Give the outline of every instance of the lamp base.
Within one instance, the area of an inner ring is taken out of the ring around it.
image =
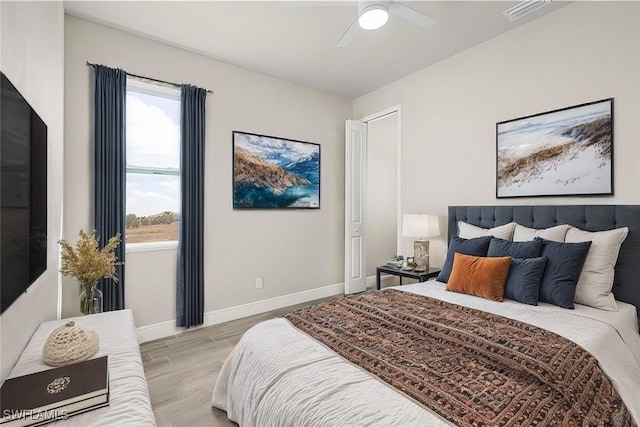
[[[415,271],[426,271],[429,265],[429,240],[414,240],[414,261],[416,265]]]

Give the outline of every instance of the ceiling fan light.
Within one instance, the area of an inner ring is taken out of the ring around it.
[[[389,16],[388,11],[386,7],[382,5],[373,5],[364,9],[358,20],[359,25],[362,29],[371,30],[377,29],[385,25],[388,20]]]

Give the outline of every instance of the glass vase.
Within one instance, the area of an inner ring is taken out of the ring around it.
[[[98,289],[96,285],[89,287],[82,286],[81,289],[82,289],[80,297],[80,307],[81,311],[84,315],[100,313],[103,311],[103,296],[102,292]]]

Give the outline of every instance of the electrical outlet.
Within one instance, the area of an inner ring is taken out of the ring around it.
[[[262,289],[263,287],[263,279],[262,277],[258,277],[257,279],[256,277],[256,289]]]

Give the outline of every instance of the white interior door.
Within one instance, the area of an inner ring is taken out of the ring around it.
[[[384,264],[393,256],[401,253],[398,248],[398,196],[398,168],[397,161],[398,139],[398,114],[395,110],[393,113],[374,118],[365,122],[367,126],[367,189],[365,214],[366,218],[365,231],[367,239],[366,246],[366,262],[367,288],[371,289],[376,275],[376,267]]]
[[[366,124],[362,121],[346,120],[345,155],[345,244],[345,294],[361,292],[366,291],[366,244],[365,225],[367,170],[366,160],[367,154]]]

